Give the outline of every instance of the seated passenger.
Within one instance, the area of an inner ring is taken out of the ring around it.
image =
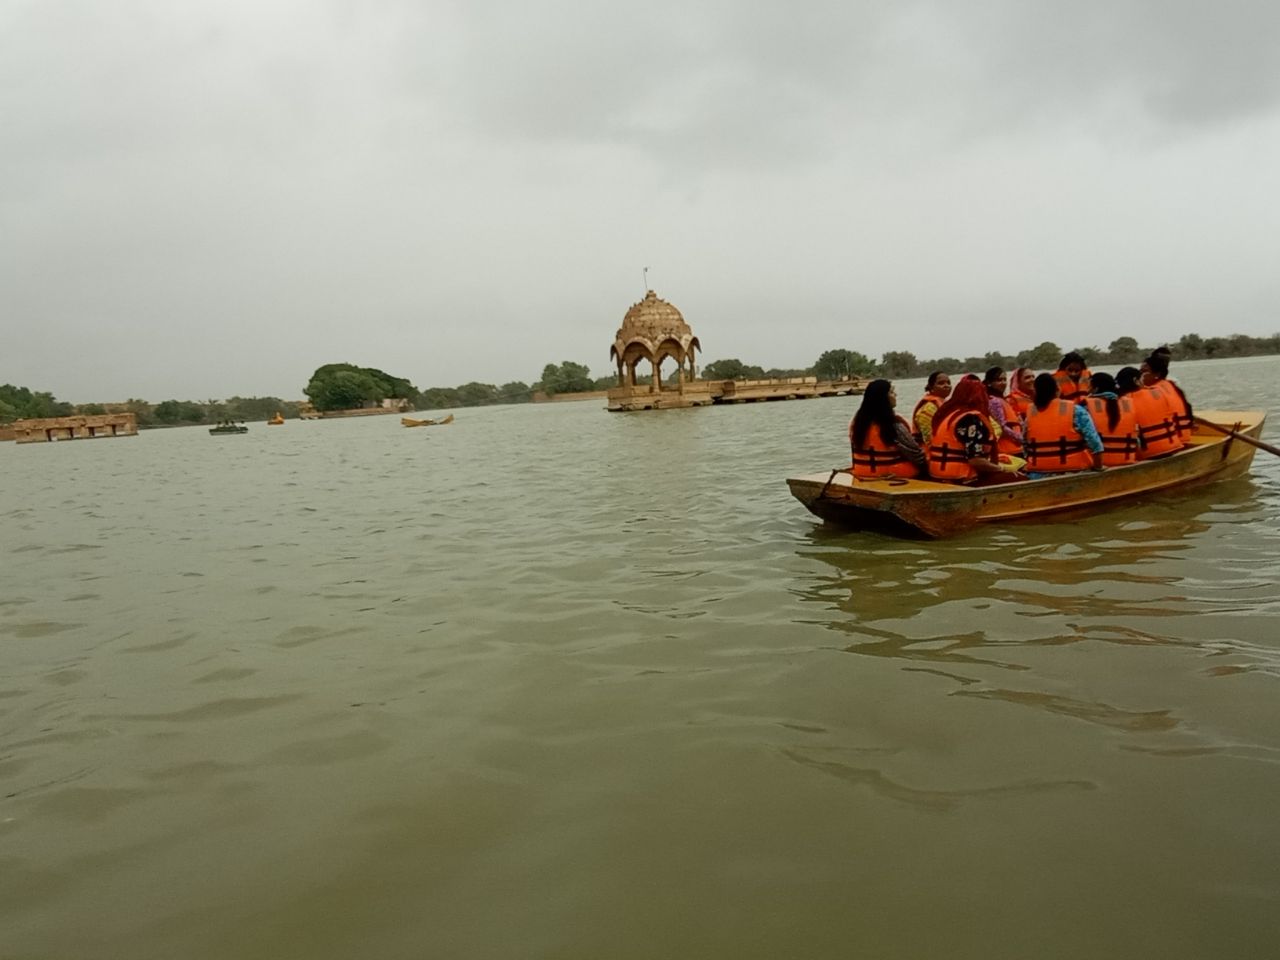
[[[909,427],[903,419],[895,414],[896,392],[889,380],[875,379],[866,387],[860,406],[850,423],[849,431],[852,459],[851,473],[856,477],[868,478],[885,477],[918,477],[924,468],[924,454],[913,438]]]
[[[1070,402],[1083,403],[1090,392],[1090,383],[1091,375],[1082,356],[1075,352],[1068,352],[1062,358],[1057,371],[1053,376],[1058,386],[1060,399]]]
[[[1184,393],[1173,380],[1168,379],[1170,356],[1168,348],[1158,348],[1142,362],[1142,384],[1162,396],[1169,409],[1180,440],[1184,446],[1189,440],[1194,428],[1194,421],[1192,408]]]
[[[1023,451],[1023,430],[1022,420],[1004,395],[1007,382],[1007,378],[1002,368],[997,366],[987,370],[983,382],[988,394],[988,406],[990,415],[999,427],[997,438],[997,451],[1004,456],[1021,458]]]
[[[1139,442],[1138,460],[1154,459],[1171,454],[1183,446],[1169,406],[1165,399],[1142,385],[1142,372],[1130,366],[1121,369],[1116,376],[1117,392],[1120,397],[1132,399]]]
[[[1141,388],[1141,372],[1138,368],[1127,366],[1120,369],[1115,376],[1114,380],[1116,387],[1117,396],[1126,396]]]
[[[1101,470],[1103,445],[1087,409],[1081,405],[1060,399],[1056,377],[1046,373],[1036,377],[1034,402],[1028,416],[1025,433],[1025,446],[1029,475],[1033,479],[1090,469]]]
[[[1092,393],[1085,404],[1103,443],[1102,461],[1104,466],[1118,466],[1136,462],[1138,450],[1137,422],[1132,397],[1119,397],[1114,378],[1104,371],[1092,375]]]
[[[936,412],[932,426],[932,435],[927,454],[929,476],[936,480],[973,484],[986,474],[1016,473],[1015,465],[1000,463],[995,449],[996,427],[990,416],[987,390],[976,377],[965,377],[956,386],[951,396]]]
[[[925,448],[930,441],[933,417],[939,407],[949,396],[952,389],[949,375],[941,371],[936,371],[929,374],[924,395],[917,403],[912,414],[912,426],[917,442]]]
[[[1019,367],[1010,375],[1006,394],[1006,398],[1017,414],[1021,424],[1025,424],[1027,413],[1033,401],[1034,383],[1035,374],[1033,370],[1023,367]]]

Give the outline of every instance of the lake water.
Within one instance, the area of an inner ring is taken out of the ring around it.
[[[0,447],[0,557],[0,956],[7,958],[379,958],[1256,957],[1274,955],[1280,932],[1280,459],[1259,451],[1250,477],[1068,523],[1007,526],[935,543],[825,529],[789,496],[784,477],[847,464],[845,431],[856,397],[618,416],[594,402],[459,410],[452,426],[406,430],[392,417],[263,426],[237,438],[182,428],[109,441]],[[1280,423],[1280,358],[1175,365],[1174,373],[1199,407],[1264,407]],[[921,391],[917,380],[898,386],[907,409]]]

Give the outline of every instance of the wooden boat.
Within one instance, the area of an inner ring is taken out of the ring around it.
[[[244,425],[237,424],[232,421],[224,421],[209,429],[210,435],[234,435],[249,433],[249,428]]]
[[[853,477],[846,469],[788,478],[791,493],[814,514],[829,521],[857,529],[876,529],[914,536],[945,537],[986,524],[997,524],[1026,519],[1040,519],[1109,506],[1119,501],[1245,474],[1252,461],[1256,446],[1280,453],[1259,440],[1265,419],[1264,411],[1198,411],[1195,430],[1187,447],[1167,457],[1099,471],[1087,471],[1050,478],[970,486],[924,480],[893,478],[867,480]]]
[[[454,416],[451,414],[441,420],[427,419],[416,419],[405,417],[401,417],[401,425],[407,427],[414,427],[451,424],[454,420]]]

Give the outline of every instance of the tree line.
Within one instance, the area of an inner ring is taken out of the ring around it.
[[[140,427],[170,426],[186,424],[210,424],[225,420],[267,420],[278,411],[286,416],[296,416],[298,404],[273,397],[242,398],[237,396],[224,400],[211,399],[202,401],[172,399],[153,404],[141,399],[132,398],[122,403],[89,403],[76,405],[55,399],[49,392],[33,392],[27,388],[0,384],[0,423],[21,419],[34,419],[80,415],[101,415],[111,413],[133,413]]]
[[[325,364],[315,371],[303,392],[318,411],[379,405],[388,398],[416,409],[436,409],[531,402],[536,392],[551,396],[608,389],[617,383],[614,375],[592,378],[587,365],[565,361],[545,365],[540,379],[532,384],[516,381],[499,385],[471,382],[454,387],[434,387],[418,390],[409,380],[380,370],[343,363]],[[993,351],[980,356],[921,359],[909,351],[887,351],[877,360],[857,351],[841,348],[824,351],[809,368],[765,368],[730,357],[703,364],[701,380],[737,380],[814,376],[821,380],[879,376],[895,379],[923,377],[938,369],[948,373],[978,372],[997,366],[1010,370],[1019,366],[1042,370],[1055,369],[1066,350],[1050,340],[1012,355]],[[278,411],[287,417],[296,417],[300,404],[275,397],[232,397],[226,400],[167,400],[154,404],[133,397],[123,403],[74,405],[56,400],[52,393],[6,384],[0,386],[0,423],[21,419],[126,412],[134,412],[140,427],[215,423],[222,420],[267,420]],[[1207,337],[1190,332],[1168,345],[1174,361],[1280,354],[1280,334],[1261,338],[1241,334]],[[1089,365],[1138,363],[1154,346],[1141,347],[1135,337],[1121,336],[1104,348],[1074,347]],[[669,384],[679,378],[676,370],[666,379]]]
[[[770,377],[806,375],[828,380],[854,377],[919,378],[938,370],[951,374],[969,371],[978,372],[997,366],[1010,370],[1021,367],[1043,370],[1054,370],[1067,350],[1050,340],[1033,347],[1012,355],[994,351],[979,356],[920,359],[910,351],[888,351],[877,361],[859,352],[846,349],[832,349],[822,353],[812,366],[802,371],[764,370],[757,366],[749,366],[736,359],[719,360],[703,365],[702,379],[760,379]],[[1267,337],[1240,335],[1204,338],[1193,332],[1167,345],[1174,361],[1280,354],[1280,334]],[[1090,365],[1138,363],[1158,345],[1140,346],[1135,337],[1121,336],[1112,341],[1105,350],[1095,346],[1072,348]]]

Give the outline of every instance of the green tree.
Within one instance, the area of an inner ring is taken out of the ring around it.
[[[516,381],[504,384],[498,388],[500,402],[509,404],[530,402],[532,395],[531,387],[523,382]]]
[[[483,384],[476,381],[461,385],[456,389],[462,406],[480,406],[498,402],[499,398],[497,387],[491,384]]]
[[[456,388],[431,387],[426,389],[421,392],[418,405],[420,409],[447,409],[462,406],[462,401]]]
[[[943,357],[931,360],[922,361],[920,365],[920,375],[925,376],[935,371],[940,371],[950,374],[962,372],[965,368],[963,363],[959,358],[951,357]]]
[[[882,355],[880,366],[880,373],[887,378],[901,378],[918,375],[919,362],[913,353],[904,351],[889,351]]]
[[[542,372],[541,390],[549,396],[561,393],[588,392],[595,388],[587,366],[569,361],[565,361],[560,364],[547,364]]]
[[[143,399],[131,398],[124,403],[126,411],[134,414],[139,427],[151,426],[155,423],[152,405]]]
[[[417,398],[418,392],[408,380],[392,376],[375,368],[364,368],[345,363],[323,365],[315,371],[304,392],[318,410],[353,409],[377,405],[387,398],[401,399],[411,403]]]
[[[287,418],[296,416],[297,404],[285,401],[275,397],[257,397],[245,398],[233,395],[224,405],[227,418],[250,421],[271,419],[277,411]]]
[[[746,379],[745,367],[741,361],[735,358],[730,358],[713,361],[704,365],[702,369],[701,379],[708,380],[735,380]]]
[[[154,419],[161,423],[172,425],[182,422],[191,423],[198,423],[204,421],[206,416],[205,408],[201,405],[190,401],[179,401],[172,399],[156,404],[153,411]]]
[[[74,412],[73,406],[69,403],[57,401],[50,392],[34,392],[25,387],[18,387],[11,384],[0,385],[0,418],[5,420],[46,418],[68,416]]]
[[[1119,337],[1112,341],[1107,350],[1107,358],[1108,362],[1125,364],[1135,362],[1141,358],[1141,350],[1135,338],[1126,336]]]
[[[847,379],[857,376],[868,376],[876,373],[876,364],[862,353],[843,349],[834,349],[823,352],[813,366],[813,373],[819,380],[836,380]]]
[[[1046,341],[1036,347],[1018,354],[1015,361],[1015,366],[1046,370],[1055,370],[1063,355],[1062,349],[1052,342]]]
[[[1204,352],[1204,341],[1197,333],[1183,334],[1175,346],[1180,359],[1191,359],[1201,357]]]

